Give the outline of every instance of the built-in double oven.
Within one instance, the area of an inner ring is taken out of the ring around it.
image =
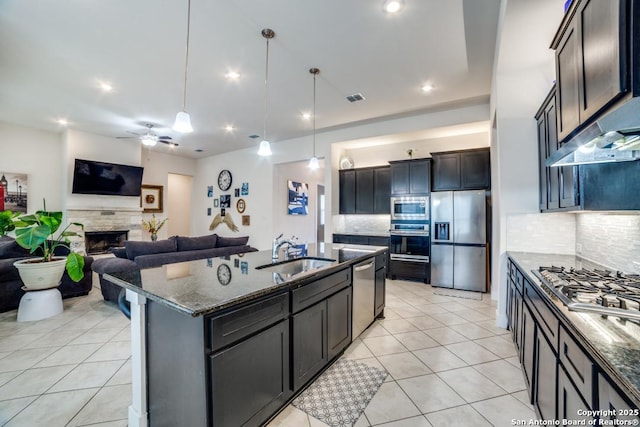
[[[429,225],[429,196],[410,196],[408,197],[391,197],[391,219],[389,252],[390,256],[390,274],[393,279],[397,276],[418,279],[428,281],[430,252]]]

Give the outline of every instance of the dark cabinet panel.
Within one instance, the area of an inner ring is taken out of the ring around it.
[[[537,121],[538,141],[538,145],[539,155],[538,159],[539,175],[539,207],[540,211],[545,211],[548,207],[547,201],[548,187],[547,183],[548,179],[549,168],[545,166],[546,152],[546,122],[543,115],[542,117],[536,117]]]
[[[535,321],[527,304],[523,304],[522,307],[521,326],[522,332],[522,341],[520,351],[523,372],[529,395],[530,401],[532,401],[532,395],[531,391],[533,390],[536,359],[536,351],[535,347],[536,339],[536,328]]]
[[[390,162],[391,172],[391,195],[399,196],[406,195],[424,195],[430,193],[430,159],[417,159],[415,160],[408,160],[404,161]]]
[[[373,214],[390,214],[390,196],[391,186],[390,182],[391,178],[390,168],[388,167],[374,169],[374,201]]]
[[[339,173],[339,214],[354,214],[356,211],[356,177],[355,170],[341,170]]]
[[[391,185],[391,195],[406,195],[410,194],[410,176],[409,167],[406,162],[400,162],[396,163],[390,163]]]
[[[638,411],[638,407],[635,406],[622,396],[614,385],[603,375],[599,373],[598,381],[599,408],[607,412],[602,414],[600,419],[609,420],[636,420],[639,418]]]
[[[311,379],[325,366],[328,361],[327,346],[327,305],[325,300],[308,308],[292,317],[293,327],[292,326],[293,352],[293,386],[294,392],[298,390]]]
[[[390,195],[390,171],[388,166],[378,167],[343,170],[339,170],[339,214],[388,214],[390,210],[389,193]]]
[[[576,13],[560,27],[552,45],[556,52],[556,79],[558,83],[558,133],[560,142],[590,120],[605,107],[629,90],[630,65],[632,61],[628,44],[630,39],[629,30],[634,27],[628,24],[627,14],[630,9],[627,0],[611,0],[607,1],[591,0],[576,1],[574,8]]]
[[[583,399],[578,389],[571,381],[561,365],[558,369],[558,418],[566,420],[592,420],[593,418],[586,415],[591,408]]]
[[[286,320],[256,335],[210,357],[210,366],[212,378],[212,393],[214,404],[211,417],[215,426],[260,426],[281,406],[287,401],[291,394],[289,383],[289,321]]]
[[[556,398],[557,360],[551,344],[547,340],[544,335],[538,330],[536,334],[537,362],[535,385],[534,402],[540,414],[542,419],[556,419]]]
[[[578,388],[582,393],[582,398],[591,407],[593,400],[593,380],[594,374],[592,361],[582,349],[570,335],[564,327],[560,327],[560,336],[559,359],[571,381],[576,384]]]
[[[558,146],[556,116],[557,116],[556,109],[555,98],[553,95],[544,110],[544,117],[546,129],[546,137],[545,142],[547,157],[551,156],[558,150]],[[560,189],[559,172],[558,168],[553,168],[549,167],[547,170],[548,179],[547,192],[547,205],[549,210],[560,208]]]
[[[454,190],[461,188],[460,157],[458,153],[450,154],[440,154],[432,153],[433,159],[433,191]]]
[[[461,153],[461,185],[463,189],[484,189],[490,187],[490,154],[489,150],[483,150],[479,151],[472,151],[464,153]]]
[[[389,260],[389,275],[391,279],[402,278],[413,280],[419,280],[429,284],[430,280],[430,264],[427,262],[419,262],[407,261]]]
[[[374,169],[356,169],[356,205],[355,214],[369,214],[374,212]]]
[[[488,148],[454,151],[450,152],[432,153],[433,171],[433,176],[432,191],[486,189],[490,188],[490,152]]]
[[[327,299],[327,319],[328,323],[327,330],[328,354],[329,361],[341,352],[351,343],[352,337],[352,287],[348,287],[332,296]]]

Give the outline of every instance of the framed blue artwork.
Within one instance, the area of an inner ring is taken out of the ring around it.
[[[308,184],[294,181],[288,179],[288,202],[287,209],[289,215],[308,215],[308,206],[309,188]]]

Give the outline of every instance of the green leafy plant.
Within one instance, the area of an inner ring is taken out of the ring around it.
[[[14,213],[9,210],[0,211],[0,236],[4,236],[8,232],[15,230],[14,220],[20,213]]]
[[[29,250],[32,255],[39,251],[42,257],[40,262],[49,262],[53,260],[55,250],[59,247],[64,247],[69,249],[65,265],[67,273],[72,280],[77,282],[81,280],[84,276],[83,270],[84,266],[84,260],[83,256],[70,250],[70,242],[69,237],[74,236],[79,236],[79,234],[68,230],[71,225],[79,226],[83,229],[83,224],[77,223],[69,223],[54,239],[54,235],[58,230],[62,223],[63,212],[50,212],[46,210],[46,203],[43,198],[43,211],[38,211],[34,214],[25,214],[12,219],[15,227],[16,242],[22,247]]]

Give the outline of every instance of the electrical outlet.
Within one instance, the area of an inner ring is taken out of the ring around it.
[[[578,243],[576,245],[576,252],[579,254],[583,253],[582,252],[582,244]]]

